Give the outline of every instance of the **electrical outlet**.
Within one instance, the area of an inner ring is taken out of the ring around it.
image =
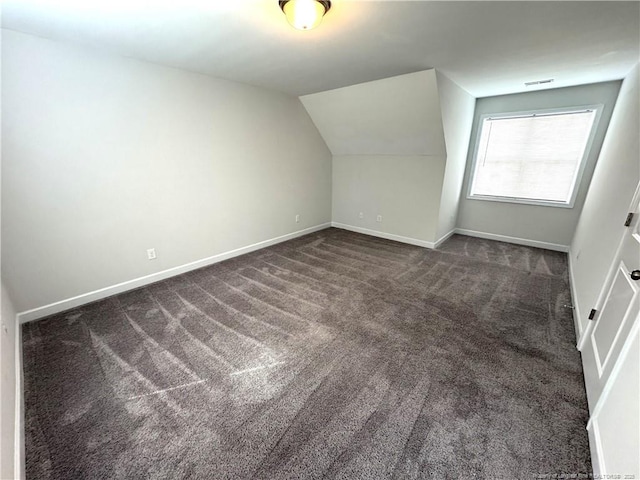
[[[298,214],[296,214],[295,217],[295,222],[298,223],[299,223],[300,219],[300,215]]]
[[[382,215],[377,215],[376,221],[378,222],[382,222]]]
[[[364,218],[364,216],[363,212],[360,212],[359,214],[359,218],[362,219]]]
[[[147,250],[147,255],[149,260],[152,260],[157,258],[155,248],[152,248]]]

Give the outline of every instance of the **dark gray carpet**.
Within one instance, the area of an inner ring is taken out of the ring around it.
[[[586,430],[587,408],[579,354],[576,350],[571,311],[562,307],[570,301],[565,254],[455,235],[438,250],[433,251],[334,229],[328,229],[24,326],[27,478],[154,478],[259,479],[338,478],[342,479],[429,478],[529,479],[546,474],[585,473],[591,471]]]

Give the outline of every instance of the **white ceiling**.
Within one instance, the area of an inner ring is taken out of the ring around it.
[[[362,1],[336,0],[318,30],[303,32],[295,30],[288,25],[275,0],[4,0],[2,8],[2,27],[57,40],[74,41],[126,56],[299,95],[312,93],[435,67],[476,97],[604,81],[623,78],[639,60],[640,2],[508,2]],[[523,82],[552,78],[556,81],[544,87],[525,87]]]

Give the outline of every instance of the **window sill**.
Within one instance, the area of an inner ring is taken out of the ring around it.
[[[558,202],[541,200],[507,197],[506,197],[475,195],[468,195],[466,200],[475,200],[496,202],[518,204],[547,207],[564,208],[570,209],[574,207],[574,203]]]

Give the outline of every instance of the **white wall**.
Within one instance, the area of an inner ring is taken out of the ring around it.
[[[475,98],[441,73],[436,71],[438,93],[439,93],[447,156],[441,197],[439,201],[440,205],[436,238],[441,239],[452,231],[456,226],[460,198],[464,175],[475,106]]]
[[[376,155],[352,155],[348,156],[335,156],[333,162],[333,221],[340,224],[428,242],[434,240],[437,223],[437,206],[439,202],[442,188],[442,178],[444,174],[444,156],[398,156]],[[377,222],[377,215],[382,215],[382,222]],[[363,212],[363,218],[359,218],[359,212]]]
[[[300,97],[303,103],[334,156],[359,155],[443,155],[446,151],[435,70],[423,71],[345,87]]]
[[[457,227],[461,229],[547,243],[567,247],[571,242],[606,131],[621,82],[607,82],[603,83],[477,99],[467,165],[472,162],[473,148],[477,133],[479,117],[484,114],[523,111],[548,108],[600,104],[604,107],[573,208],[550,207],[467,199],[470,170],[467,166],[460,205]]]
[[[376,233],[431,247],[455,227],[475,102],[474,98],[445,76],[433,69],[375,81],[300,97],[333,154],[333,175],[332,218],[334,223],[369,233]],[[377,221],[378,214],[382,216],[382,222]]]
[[[16,414],[15,410],[16,374],[15,356],[16,350],[16,313],[3,283],[1,287],[0,340],[0,479],[7,479],[15,478],[14,469],[15,447],[15,426]]]
[[[92,50],[3,30],[2,47],[3,162],[2,183],[2,274],[14,295],[14,305],[20,312],[330,221],[331,197],[331,155],[299,100],[279,93],[103,53]],[[159,258],[148,262],[145,249],[155,247]],[[294,221],[295,214],[301,214],[300,224]]]
[[[625,230],[624,221],[636,187],[640,181],[640,144],[639,140],[640,124],[640,79],[639,68],[637,65],[623,82],[598,162],[571,245],[570,255],[574,293],[574,303],[579,314],[579,330],[584,331],[589,321],[588,316],[591,309],[599,307],[598,299],[619,242]]]
[[[435,70],[432,69],[304,96],[301,100],[333,154],[332,221],[340,226],[432,247],[436,238],[440,200],[442,193],[446,154],[446,146]],[[382,222],[377,221],[377,215],[382,215]]]
[[[3,282],[0,282],[0,479],[7,479],[16,478],[19,473],[14,471],[15,461],[15,456],[16,388],[16,353],[17,329],[16,314],[11,300]]]

